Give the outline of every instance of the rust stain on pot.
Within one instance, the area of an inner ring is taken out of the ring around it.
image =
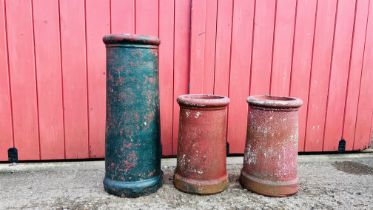
[[[284,196],[296,193],[298,189],[297,164],[298,144],[298,115],[297,111],[302,104],[301,99],[287,97],[265,96],[252,96],[248,98],[249,108],[249,113],[246,145],[244,155],[244,165],[241,174],[240,181],[243,187],[260,194],[271,196]]]
[[[174,184],[177,189],[185,192],[199,194],[212,194],[220,192],[226,189],[228,182],[226,168],[226,161],[225,140],[227,113],[227,106],[230,100],[226,97],[209,95],[190,94],[179,96],[177,100],[180,106],[180,115],[179,128],[177,166],[174,177]]]

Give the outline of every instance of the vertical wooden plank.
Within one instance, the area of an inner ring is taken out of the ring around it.
[[[162,148],[163,155],[172,155],[172,147],[173,115],[174,97],[173,93],[174,61],[174,9],[175,0],[165,0],[160,2],[159,21],[159,35],[162,42],[159,48],[159,73],[160,95],[161,134]]]
[[[308,101],[309,87],[310,77],[312,58],[312,53],[314,37],[314,32],[316,13],[317,0],[298,0],[297,7],[296,24],[295,28],[294,43],[294,47],[292,69],[291,81],[290,94],[291,96],[298,97],[302,99],[304,103],[299,112],[299,132],[298,151],[304,151],[305,141],[306,125],[307,115]]]
[[[87,101],[87,86],[86,63],[85,15],[85,8],[84,1],[78,0],[60,0],[61,43],[62,55],[63,84],[64,106],[65,128],[65,148],[66,158],[70,159],[85,158],[89,158],[88,149],[88,124]]]
[[[190,37],[191,41],[190,50],[190,72],[189,93],[204,93],[204,84],[203,86],[204,80],[205,55],[206,25],[206,0],[192,0],[191,16],[191,31]]]
[[[111,33],[135,33],[135,0],[110,0],[111,4]]]
[[[283,96],[287,96],[289,94],[292,63],[293,49],[293,40],[295,24],[295,20],[296,8],[297,4],[296,0],[282,0],[277,2],[276,22],[274,42],[272,70],[271,83],[271,89],[270,91],[271,95]]]
[[[337,151],[339,142],[342,138],[343,122],[345,106],[347,84],[349,68],[354,23],[355,9],[355,1],[347,0],[339,0],[337,11],[334,44],[329,86],[329,91],[326,116],[324,142],[323,147],[323,151]]]
[[[190,30],[191,8],[191,0],[176,0],[175,3],[175,20],[174,27],[175,25],[174,40],[174,96],[173,119],[173,155],[176,155],[177,149],[178,130],[179,118],[179,106],[176,102],[177,97],[182,94],[188,93],[189,71],[190,49]]]
[[[1,118],[0,123],[0,161],[4,161],[7,160],[7,152],[8,148],[13,147],[13,136],[12,113],[10,96],[9,71],[7,45],[6,25],[5,4],[4,0],[0,0],[0,68],[0,114]]]
[[[353,147],[356,120],[359,94],[360,86],[360,80],[362,68],[363,60],[363,56],[365,41],[366,29],[368,13],[369,4],[369,0],[360,0],[356,1],[357,5],[356,12],[354,29],[353,38],[352,48],[349,71],[348,84],[347,93],[347,97],[345,103],[345,112],[343,130],[343,137],[346,141],[346,150],[351,151]]]
[[[203,90],[200,92],[213,94],[214,90],[215,64],[215,53],[216,49],[215,45],[216,41],[217,25],[218,0],[206,0],[206,15],[205,32],[205,36],[204,59],[204,69],[199,69],[204,72],[202,76],[203,80]],[[191,78],[192,80],[195,78]]]
[[[364,54],[363,67],[361,78],[361,82],[359,99],[357,120],[356,123],[355,140],[353,146],[353,150],[361,150],[366,148],[370,145],[371,129],[372,114],[373,102],[373,69],[373,11],[373,2],[370,2],[369,7],[369,14],[367,26],[366,39]]]
[[[158,11],[158,0],[136,0],[135,5],[135,21],[136,19],[135,27],[135,33],[138,34],[149,35],[158,36],[158,16],[159,18]]]
[[[232,44],[230,73],[229,92],[230,101],[228,117],[228,122],[227,139],[230,145],[230,153],[243,153],[246,138],[247,118],[248,106],[246,102],[246,99],[249,94],[250,84],[249,85],[250,77],[250,71],[252,47],[254,11],[255,5],[255,0],[235,0],[234,4],[232,32]]]
[[[208,93],[212,94],[214,90],[215,64],[215,57],[216,47],[215,49],[216,40],[218,1],[216,0],[204,0],[200,1],[192,1],[192,12],[191,35],[191,57],[190,61],[191,65],[190,74],[190,89],[191,93]]]
[[[230,55],[231,51],[231,44],[233,7],[233,0],[225,0],[223,1],[219,1],[218,6],[218,10],[216,42],[215,76],[214,93],[220,95],[228,95],[229,83],[230,59],[231,59]]]
[[[276,6],[276,0],[261,0],[256,2],[255,7],[254,32],[253,50],[252,55],[251,78],[251,82],[250,95],[265,94],[269,94],[270,89],[270,85],[272,57],[273,42],[275,22]]]
[[[34,18],[35,48],[38,93],[39,115],[40,143],[40,147],[41,159],[45,160],[50,159],[64,159],[64,137],[63,114],[62,87],[61,65],[60,44],[58,0],[42,1],[44,0],[33,0]]]
[[[106,92],[106,61],[105,46],[101,38],[106,34],[110,33],[110,0],[88,0],[86,3],[87,45],[87,58],[88,80],[88,91],[89,123],[89,150],[90,158],[100,158],[104,157],[105,141]]]
[[[30,0],[7,0],[6,5],[9,58],[10,75],[11,81],[13,117],[15,146],[18,150],[19,158],[21,160],[40,160],[39,141],[38,114],[36,80],[35,70],[34,49],[32,6]]]
[[[305,147],[305,151],[322,151],[323,143],[325,120],[328,90],[330,71],[335,23],[335,19],[337,0],[332,0],[328,1],[318,1],[314,44],[310,86],[308,109],[307,126]]]

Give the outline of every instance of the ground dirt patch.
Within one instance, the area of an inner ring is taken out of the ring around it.
[[[373,168],[367,165],[361,163],[350,161],[344,161],[340,162],[335,162],[332,164],[337,170],[342,171],[349,174],[360,175],[373,175]]]

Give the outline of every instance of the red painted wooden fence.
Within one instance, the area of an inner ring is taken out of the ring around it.
[[[345,138],[347,151],[364,149],[369,145],[373,119],[373,0],[160,0],[0,0],[0,161],[6,160],[8,147],[17,147],[20,160],[74,159],[104,157],[105,107],[105,51],[102,36],[109,33],[131,33],[157,35],[161,39],[159,64],[160,72],[161,135],[164,155],[175,155],[177,147],[178,117],[179,108],[175,100],[178,95],[188,93],[212,93],[230,96],[231,101],[228,116],[227,140],[232,154],[242,153],[246,135],[247,111],[246,96],[257,94],[287,95],[301,97],[305,103],[300,112],[299,139],[299,151],[311,152],[318,151],[336,151],[340,140]]]

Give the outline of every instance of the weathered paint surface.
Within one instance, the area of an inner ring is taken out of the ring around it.
[[[250,107],[247,132],[247,139],[244,156],[244,164],[240,179],[241,184],[246,188],[257,193],[272,196],[284,196],[296,193],[298,189],[297,164],[298,146],[298,109],[303,102],[295,98],[262,96],[255,96],[248,99]]]
[[[195,95],[191,94],[178,97],[178,102],[180,106],[180,116],[179,129],[178,146],[177,167],[175,171],[174,184],[177,189],[185,192],[199,194],[212,194],[220,192],[226,189],[228,182],[226,168],[226,152],[225,148],[226,142],[225,136],[226,130],[227,108],[229,101],[228,97],[224,97],[209,95]]]
[[[135,197],[156,191],[162,185],[162,172],[160,168],[161,149],[160,138],[159,105],[158,76],[158,48],[159,40],[154,37],[149,37],[129,35],[109,35],[104,37],[104,41],[107,49],[107,109],[106,132],[106,160],[105,165],[106,171],[104,183],[105,190],[116,195],[130,197]]]
[[[372,115],[373,81],[371,56],[373,15],[370,0],[295,0],[207,0],[73,0],[49,0],[47,4],[42,0],[0,0],[0,134],[0,161],[7,161],[7,150],[14,146],[18,148],[20,160],[73,159],[104,158],[106,72],[103,66],[105,62],[105,49],[98,37],[108,33],[127,33],[159,35],[163,41],[159,56],[161,135],[164,156],[176,155],[179,117],[179,107],[176,101],[178,95],[191,93],[227,94],[231,100],[228,112],[228,125],[226,137],[232,154],[244,153],[247,119],[246,96],[257,94],[288,95],[301,98],[304,102],[299,115],[299,139],[298,152],[336,151],[342,138],[346,143],[345,151],[357,151],[367,148],[370,144],[371,131],[368,125]]]

